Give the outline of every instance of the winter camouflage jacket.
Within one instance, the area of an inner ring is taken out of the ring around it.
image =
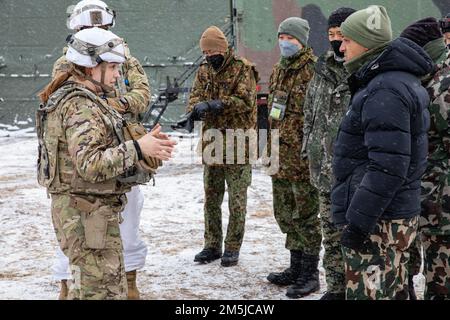
[[[215,129],[219,130],[224,134],[223,139],[223,164],[225,164],[227,152],[226,147],[225,131],[228,129],[255,129],[257,112],[256,105],[256,84],[258,80],[258,74],[254,65],[245,59],[235,55],[231,48],[225,55],[225,60],[222,67],[216,72],[213,68],[206,63],[202,64],[197,72],[190,95],[187,111],[189,112],[193,110],[196,104],[213,100],[221,100],[224,106],[222,114],[217,115],[207,114],[202,127],[203,132],[209,129]],[[202,152],[212,142],[202,141]],[[245,162],[248,163],[248,146],[247,144],[245,155]],[[236,164],[236,148],[238,144],[235,142],[235,149],[234,164]],[[217,165],[222,164],[221,160]]]
[[[122,81],[120,81],[119,88],[117,88],[116,99],[119,100],[122,96],[127,102],[129,108],[125,111],[132,114],[133,118],[137,118],[137,115],[145,112],[148,110],[150,98],[150,88],[147,76],[143,68],[137,59],[132,56],[127,46],[125,51],[126,60],[122,67]],[[70,63],[66,58],[64,54],[54,64],[52,75],[53,79],[59,72],[67,71],[70,67]],[[63,51],[65,53],[67,50],[67,46]]]
[[[431,235],[450,235],[450,145],[450,54],[449,52],[446,61],[442,64],[438,66],[438,70],[434,75],[431,81],[427,84],[427,88],[431,101],[430,107],[431,123],[429,134],[429,148],[428,167],[422,179],[422,212],[420,222],[422,232]]]
[[[288,94],[285,116],[282,120],[278,120],[269,118],[271,129],[279,129],[280,133],[279,148],[279,162],[280,168],[278,172],[271,177],[282,179],[287,179],[293,181],[300,181],[309,182],[309,168],[307,159],[302,159],[301,154],[303,136],[304,114],[304,106],[307,88],[309,83],[313,76],[316,57],[314,56],[311,48],[305,48],[296,56],[289,59],[290,63],[286,65],[280,61],[274,67],[271,75],[269,88],[270,92],[269,99],[269,114],[271,113],[274,101],[274,96],[276,92],[284,92]]]
[[[302,153],[307,152],[309,164],[312,185],[324,193],[330,193],[333,182],[332,165],[333,146],[341,121],[347,110],[350,100],[350,92],[346,81],[348,74],[342,62],[336,61],[334,52],[330,51],[320,57],[316,65],[314,75],[309,85],[304,106],[304,133]]]
[[[40,184],[48,188],[48,193],[68,193],[104,195],[122,194],[130,190],[128,184],[122,184],[119,180],[135,168],[138,157],[133,141],[124,141],[121,129],[121,115],[109,106],[100,98],[83,86],[73,82],[73,78],[69,78],[68,82],[51,95],[48,103],[40,108],[37,114],[36,124],[39,143],[38,172],[38,180]]]

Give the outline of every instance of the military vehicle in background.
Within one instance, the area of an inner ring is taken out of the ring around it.
[[[202,59],[198,44],[201,33],[210,25],[216,25],[227,33],[230,41],[240,54],[256,64],[261,77],[258,87],[260,112],[263,117],[267,94],[268,79],[273,65],[278,60],[277,27],[280,22],[291,15],[306,18],[311,26],[310,43],[317,56],[328,50],[327,33],[327,18],[334,9],[344,6],[360,9],[375,3],[386,7],[390,15],[396,37],[409,23],[423,17],[432,16],[439,18],[450,12],[450,0],[398,0],[394,1],[380,0],[374,2],[370,0],[158,0],[106,0],[107,4],[118,13],[113,31],[126,39],[134,56],[140,60],[150,79],[153,97],[153,109],[147,120],[149,126],[158,121],[165,125],[173,124],[184,111],[194,74]],[[0,1],[0,129],[14,130],[34,124],[34,114],[39,102],[36,95],[50,80],[53,63],[60,57],[69,31],[66,27],[67,12],[71,5],[76,4],[77,0],[47,0],[37,1],[15,0],[11,1]]]

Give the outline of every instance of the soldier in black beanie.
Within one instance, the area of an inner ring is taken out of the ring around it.
[[[409,26],[402,32],[400,36],[408,39],[414,42],[420,46],[429,54],[432,59],[434,63],[438,64],[445,60],[447,51],[442,32],[438,20],[433,17],[428,17],[415,22]]]

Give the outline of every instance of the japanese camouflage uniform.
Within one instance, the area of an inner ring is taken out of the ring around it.
[[[221,68],[216,71],[206,63],[201,65],[196,75],[190,96],[187,112],[192,111],[195,105],[201,102],[218,99],[222,101],[224,108],[220,115],[207,114],[202,127],[202,138],[209,129],[215,129],[223,133],[223,147],[212,154],[223,152],[223,156],[215,164],[207,163],[203,156],[204,169],[204,182],[205,202],[204,206],[205,226],[205,248],[222,249],[222,216],[221,207],[225,190],[225,182],[228,188],[230,214],[225,244],[225,250],[234,251],[239,251],[241,246],[244,234],[247,199],[247,189],[251,183],[251,166],[249,160],[249,144],[246,143],[244,163],[238,163],[236,143],[232,149],[227,150],[227,142],[225,138],[227,129],[240,129],[245,130],[256,128],[256,84],[258,75],[253,64],[242,58],[235,55],[232,49],[229,49],[225,55],[225,59]],[[201,145],[203,155],[209,144],[203,137]],[[232,165],[226,162],[227,154],[234,151]]]
[[[279,171],[272,175],[272,180],[274,203],[274,214],[281,231],[287,235],[285,247],[289,250],[300,250],[310,255],[319,255],[321,239],[320,224],[318,218],[318,192],[310,183],[309,167],[307,159],[302,159],[301,155],[304,119],[303,110],[307,87],[313,75],[316,58],[310,48],[305,48],[289,59],[283,59],[274,66],[270,79],[270,94],[269,99],[270,129],[279,131]]]

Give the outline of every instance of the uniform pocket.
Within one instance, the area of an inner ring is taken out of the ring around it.
[[[113,214],[110,208],[105,206],[103,206],[95,210],[86,214],[84,226],[85,231],[86,247],[92,249],[103,249],[106,247],[106,243],[108,226],[108,220]]]

